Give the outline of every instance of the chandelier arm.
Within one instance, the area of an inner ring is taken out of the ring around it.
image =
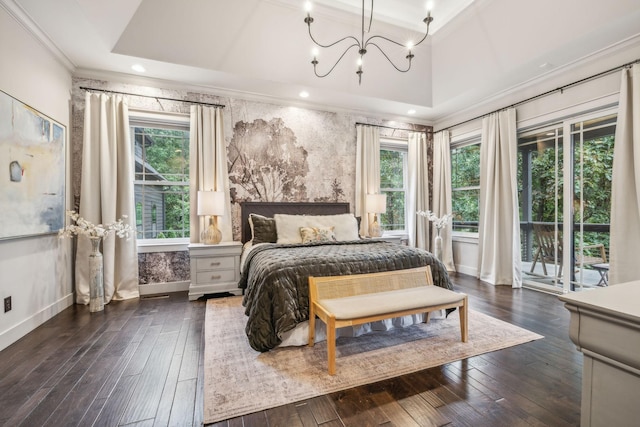
[[[312,41],[318,46],[323,48],[327,48],[331,47],[348,39],[350,39],[354,40],[358,47],[360,46],[360,42],[356,37],[352,36],[347,36],[332,43],[327,45],[324,45],[315,40],[311,32],[311,27],[309,23],[308,27],[309,31],[309,35]]]
[[[411,67],[411,59],[408,54],[408,57],[407,55],[408,63],[408,67],[405,69],[400,69],[390,58],[378,45],[374,43],[370,43],[371,45],[376,47],[388,61],[396,70],[403,73],[409,71]]]
[[[317,61],[313,61],[315,62],[314,67],[314,73],[317,77],[322,78],[328,76],[334,69],[337,65],[351,48],[355,47],[359,47],[359,43],[358,43],[350,45],[347,49],[346,47],[345,51],[342,54],[326,74],[320,75],[322,74],[318,74],[316,69]]]
[[[364,44],[364,48],[366,49],[366,48],[371,43],[371,40],[376,39],[381,39],[399,46],[402,47],[407,48],[407,46],[406,45],[380,35],[376,35],[369,37]],[[412,45],[412,47],[416,47],[424,41],[428,35],[428,32],[421,40],[416,43]],[[380,50],[380,46],[375,46],[379,48]]]
[[[420,44],[426,39],[429,34],[429,23],[427,23],[427,29],[422,39],[413,45],[414,47],[419,45]]]

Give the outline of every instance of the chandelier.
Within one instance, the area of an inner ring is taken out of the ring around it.
[[[314,68],[314,72],[317,77],[322,78],[327,76],[331,73],[346,54],[353,48],[357,48],[359,56],[357,64],[358,66],[356,73],[358,77],[359,84],[361,84],[363,69],[363,58],[366,53],[368,48],[373,47],[377,48],[393,67],[398,71],[403,73],[409,71],[411,67],[411,62],[414,56],[411,49],[424,41],[428,35],[430,23],[434,20],[429,10],[423,21],[426,25],[426,31],[421,40],[416,43],[409,42],[405,44],[400,43],[380,35],[374,35],[368,36],[365,40],[365,33],[370,33],[373,17],[373,0],[371,0],[371,5],[368,26],[365,31],[365,0],[362,0],[362,24],[361,28],[360,39],[354,36],[346,36],[332,43],[325,45],[318,42],[311,33],[311,25],[314,21],[310,14],[311,8],[311,1],[306,2],[307,17],[304,20],[308,27],[309,35],[314,44],[322,48],[329,48],[349,39],[352,43],[343,52],[338,59],[328,71],[323,74],[319,74],[317,68],[319,62],[317,59],[317,49],[314,53],[312,63]],[[407,59],[406,68],[402,68],[396,64],[382,48],[375,42],[383,41],[406,48],[408,53],[405,58]]]

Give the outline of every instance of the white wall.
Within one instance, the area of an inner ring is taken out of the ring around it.
[[[54,234],[40,237],[0,240],[0,302],[7,296],[12,296],[12,310],[6,313],[0,308],[0,351],[42,323],[73,303],[71,267],[71,247],[69,241],[60,241]],[[0,5],[0,86],[1,90],[36,109],[67,127],[67,141],[69,138],[71,73],[43,46]],[[71,165],[67,162],[67,184],[69,181],[69,170]],[[67,159],[69,159],[69,144],[67,144]],[[67,201],[70,195],[67,191]]]

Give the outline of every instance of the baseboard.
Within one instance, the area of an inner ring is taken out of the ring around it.
[[[73,293],[70,293],[63,297],[9,329],[0,333],[0,350],[2,350],[15,342],[35,329],[42,324],[73,304],[74,302]]]
[[[461,265],[456,265],[456,272],[472,276],[477,277],[477,268]]]
[[[140,296],[149,295],[168,293],[175,292],[188,291],[190,283],[189,281],[183,281],[179,282],[174,282],[162,283],[143,285],[138,285]]]

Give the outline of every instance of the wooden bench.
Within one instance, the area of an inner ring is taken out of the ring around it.
[[[425,313],[425,323],[429,322],[429,313],[438,310],[459,307],[461,338],[462,342],[467,342],[468,329],[467,316],[467,295],[433,285],[430,267],[426,267],[368,274],[320,277],[309,277],[310,294],[309,315],[309,346],[313,346],[315,339],[315,317],[319,318],[327,325],[328,370],[330,375],[334,375],[336,371],[335,353],[336,329],[341,327],[357,325],[385,319],[421,313]]]

